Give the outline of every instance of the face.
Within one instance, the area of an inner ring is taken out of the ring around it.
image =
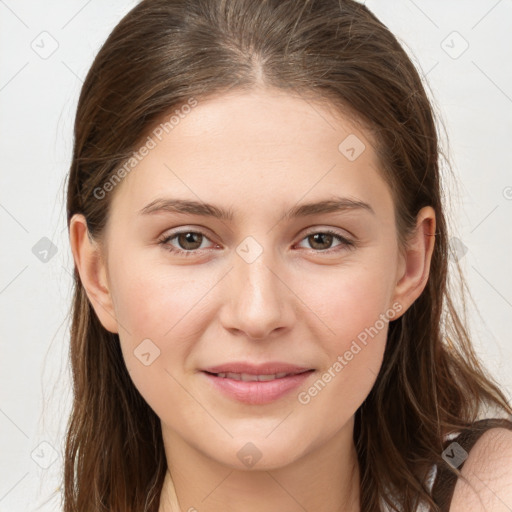
[[[114,189],[104,241],[105,277],[111,304],[111,315],[104,313],[108,307],[96,307],[104,325],[119,334],[123,356],[135,386],[161,420],[163,432],[226,466],[244,468],[240,448],[264,455],[257,468],[285,466],[328,441],[347,426],[372,388],[382,362],[389,320],[397,319],[409,305],[397,295],[397,284],[405,268],[398,249],[393,200],[381,175],[370,137],[331,108],[283,93],[264,90],[235,93],[197,103],[156,145]],[[271,383],[233,383],[234,394],[217,385],[222,377],[209,376],[202,370],[231,362],[262,363],[279,362],[310,370],[299,377],[273,378]],[[230,215],[221,218],[177,209],[174,200],[208,203]],[[331,208],[300,207],[327,201]]]

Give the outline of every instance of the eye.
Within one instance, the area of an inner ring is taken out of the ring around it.
[[[205,234],[201,232],[189,230],[186,230],[167,235],[158,242],[167,250],[173,253],[181,255],[188,256],[198,253],[204,239],[208,240]],[[177,248],[169,243],[175,239],[180,247]]]
[[[327,229],[327,230],[311,232],[301,241],[307,240],[310,244],[313,250],[317,252],[334,252],[346,248],[355,249],[355,242],[349,240],[338,233],[332,230]],[[332,249],[332,244],[333,240],[338,240],[340,243]]]
[[[183,230],[165,236],[159,240],[159,244],[170,252],[178,255],[189,256],[200,253],[206,247],[201,247],[204,240],[209,240],[205,233],[199,231]],[[345,248],[351,249],[355,248],[355,242],[349,240],[335,231],[327,229],[328,230],[310,232],[300,241],[308,240],[313,251],[318,252],[336,252]],[[336,240],[340,243],[332,248],[332,241]],[[175,239],[179,247],[174,246],[171,241]]]

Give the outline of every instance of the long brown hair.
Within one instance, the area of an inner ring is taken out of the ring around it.
[[[67,191],[67,220],[77,213],[84,214],[91,237],[100,240],[107,220],[112,194],[100,194],[120,170],[162,118],[190,103],[234,89],[249,89],[260,85],[281,89],[326,102],[364,125],[374,136],[382,173],[393,194],[398,238],[402,248],[415,225],[416,215],[423,206],[432,205],[436,214],[436,237],[428,282],[422,294],[400,318],[390,322],[383,364],[373,389],[356,413],[354,435],[361,470],[361,511],[381,510],[383,500],[394,510],[414,511],[421,499],[437,511],[425,482],[428,467],[442,463],[443,435],[470,425],[487,405],[502,413],[512,414],[504,394],[476,359],[461,312],[456,312],[454,291],[467,291],[456,258],[451,257],[441,181],[439,135],[433,108],[414,64],[389,30],[363,5],[351,0],[144,0],[129,12],[115,28],[95,58],[81,90],[74,129],[74,146]],[[159,419],[137,391],[123,361],[118,335],[105,330],[94,312],[75,267],[70,354],[75,399],[67,428],[64,468],[64,512],[156,511],[167,467]],[[460,287],[453,286],[452,276],[460,276]]]

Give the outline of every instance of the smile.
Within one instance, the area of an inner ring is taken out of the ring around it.
[[[216,391],[220,391],[224,396],[251,405],[260,405],[270,403],[283,397],[297,387],[303,384],[315,370],[305,370],[299,373],[284,373],[255,375],[244,373],[220,373],[200,372],[205,376]]]

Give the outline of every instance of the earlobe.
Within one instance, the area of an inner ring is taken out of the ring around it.
[[[404,313],[410,306],[422,293],[427,283],[430,271],[430,265],[435,242],[435,230],[436,226],[435,217],[435,212],[432,207],[428,206],[421,209],[417,217],[417,222],[415,231],[409,241],[401,262],[400,268],[394,293],[394,300],[400,302],[404,308]]]
[[[80,276],[80,279],[90,301],[100,321],[104,328],[113,333],[118,333],[117,323],[110,290],[107,277],[106,265],[102,256],[100,245],[90,237],[85,217],[81,214],[74,214],[70,222],[70,243],[75,265]]]

